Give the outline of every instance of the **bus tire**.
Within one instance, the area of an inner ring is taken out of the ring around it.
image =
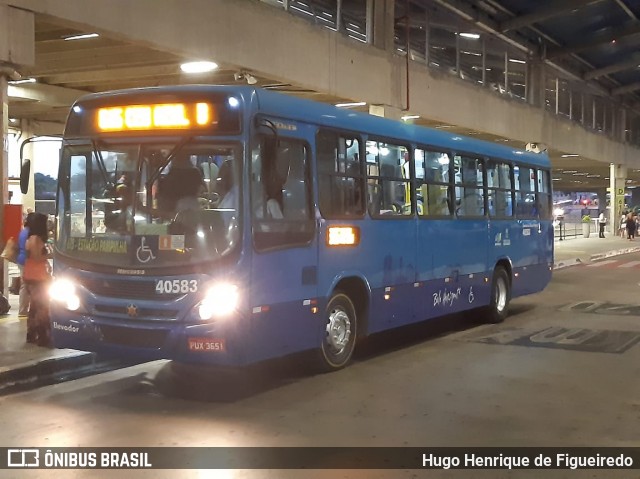
[[[508,314],[509,305],[511,297],[511,284],[509,276],[504,267],[498,266],[494,271],[491,288],[491,294],[490,303],[487,309],[487,313],[486,316],[489,323],[499,323],[504,321]]]
[[[356,310],[352,301],[346,294],[336,291],[327,304],[324,314],[322,337],[322,341],[317,354],[317,368],[322,372],[330,372],[344,368],[348,363],[353,353],[357,337],[357,323]]]

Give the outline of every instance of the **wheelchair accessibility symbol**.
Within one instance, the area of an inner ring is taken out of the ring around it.
[[[146,244],[146,237],[142,236],[140,239],[140,244],[136,250],[136,256],[137,260],[141,263],[146,263],[156,258],[151,247]]]

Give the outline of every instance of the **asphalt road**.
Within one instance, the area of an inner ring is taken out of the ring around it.
[[[297,446],[497,446],[640,446],[640,254],[630,254],[589,266],[579,266],[558,271],[546,292],[513,301],[511,317],[501,325],[480,324],[473,313],[375,336],[359,352],[350,368],[328,375],[312,375],[297,359],[268,365],[236,375],[186,371],[166,362],[154,362],[0,398],[0,446],[7,447]],[[50,478],[121,477],[230,479],[243,478],[394,478],[398,477],[549,478],[638,478],[640,471],[534,471],[318,470],[314,471],[224,470],[159,470],[137,471],[54,470],[0,471],[0,478]]]

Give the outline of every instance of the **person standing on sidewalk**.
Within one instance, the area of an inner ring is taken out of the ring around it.
[[[605,238],[605,228],[607,220],[606,219],[604,211],[601,211],[601,212],[598,219],[599,229],[599,238]]]
[[[626,228],[626,218],[627,214],[623,213],[620,219],[619,229],[619,233],[620,237],[624,239]]]
[[[27,319],[28,315],[30,300],[24,277],[24,267],[26,256],[26,244],[29,234],[29,225],[34,215],[34,212],[29,212],[26,217],[21,231],[18,237],[18,244],[19,252],[16,261],[19,269],[20,275],[19,300],[19,306],[18,317],[22,320]]]
[[[47,216],[40,213],[35,213],[29,224],[29,234],[26,244],[26,256],[23,275],[31,298],[27,324],[27,342],[36,343],[40,346],[50,346],[49,301],[47,287],[51,278],[46,245],[48,239],[47,230]]]
[[[629,240],[633,240],[635,235],[636,223],[633,213],[630,212],[627,216],[626,222],[627,238]]]

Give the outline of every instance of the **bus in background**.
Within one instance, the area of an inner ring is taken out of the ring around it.
[[[491,322],[504,320],[511,298],[541,291],[550,280],[553,261],[550,164],[547,156],[358,113],[247,86],[183,86],[128,90],[85,96],[72,106],[65,129],[58,180],[54,275],[51,291],[51,323],[55,346],[133,357],[226,365],[243,365],[310,349],[323,370],[342,369],[348,362],[358,340],[370,334],[459,311],[478,309]]]

